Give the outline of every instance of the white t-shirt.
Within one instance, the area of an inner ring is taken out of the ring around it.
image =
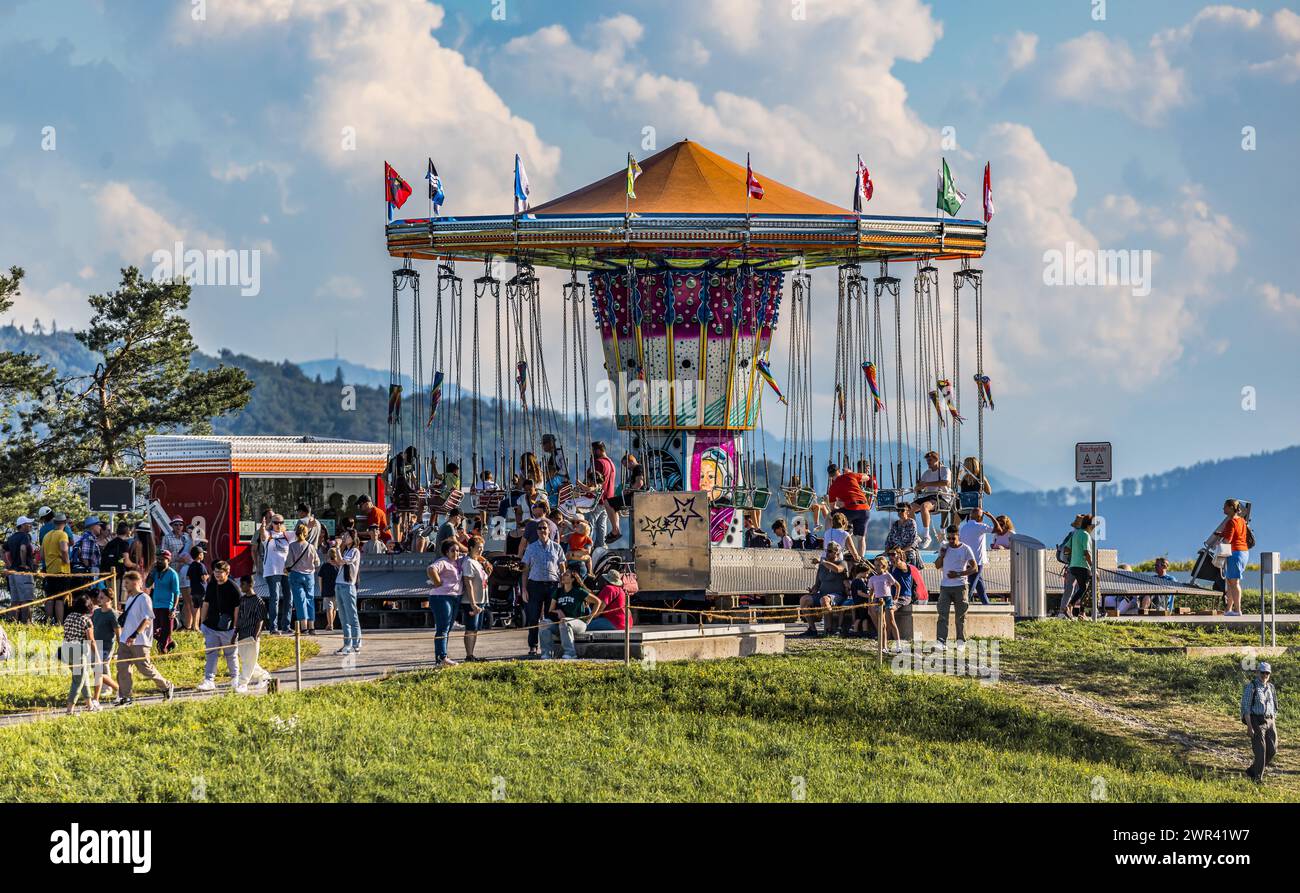
[[[825,533],[823,538],[824,542],[824,555],[829,546],[833,543],[840,546],[840,551],[842,556],[848,554],[846,543],[850,535],[849,531],[837,528],[829,528]]]
[[[926,495],[950,492],[950,474],[947,467],[941,464],[936,468],[932,470],[928,468],[921,473],[920,483],[943,483],[941,488],[928,488],[920,492],[922,496]]]
[[[995,536],[993,540],[993,546],[996,548],[1000,548],[1011,549],[1011,539],[1014,534],[1010,532],[1006,532]]]
[[[361,555],[361,550],[354,545],[341,554],[341,558],[345,566],[351,566],[351,580],[345,580],[345,567],[340,567],[336,583],[350,583],[355,584],[359,582]]]
[[[993,532],[993,526],[985,522],[977,522],[972,519],[968,519],[959,526],[959,538],[962,543],[970,547],[975,556],[976,563],[982,568],[987,562],[987,535]]]
[[[145,647],[151,647],[153,643],[152,623],[138,633],[135,632],[145,618],[153,619],[152,601],[148,593],[142,593],[128,598],[125,621],[122,625],[119,634],[119,642],[126,645],[128,638],[135,634],[134,644]]]
[[[460,558],[459,566],[461,578],[465,585],[462,594],[461,603],[468,604],[474,602],[481,605],[486,605],[487,599],[484,592],[487,581],[486,571],[478,561],[468,556]]]
[[[289,538],[283,533],[269,535],[269,539],[265,542],[265,555],[263,567],[263,577],[286,575],[286,564],[290,542]]]
[[[949,572],[964,573],[967,563],[975,561],[975,554],[967,544],[961,543],[954,547],[945,542],[942,547],[941,587],[955,587],[964,586],[968,578],[963,576],[957,577],[948,577]]]

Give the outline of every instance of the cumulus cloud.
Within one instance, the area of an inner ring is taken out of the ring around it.
[[[1019,70],[1026,67],[1035,61],[1037,55],[1038,35],[1036,34],[1017,31],[1007,40],[1007,59],[1012,70]]]
[[[225,248],[224,241],[197,228],[180,225],[137,196],[131,186],[125,183],[110,181],[99,188],[93,195],[92,201],[103,244],[116,252],[125,263],[135,265],[147,270],[150,256],[157,250],[171,251],[176,241],[186,242],[188,247],[204,250]]]
[[[319,0],[309,3],[240,1],[213,5],[208,24],[217,39],[236,39],[249,33],[283,35],[287,42],[305,34],[305,62],[312,72],[312,87],[305,99],[302,145],[359,191],[372,188],[383,161],[388,159],[414,184],[422,174],[426,156],[431,153],[448,183],[447,212],[466,214],[501,213],[511,210],[511,171],[516,151],[525,158],[535,194],[545,194],[560,162],[560,150],[540,139],[533,124],[516,115],[461,53],[444,45],[435,34],[444,24],[444,8],[419,0]],[[611,18],[602,37],[612,42],[637,40],[641,26],[629,16]],[[194,28],[184,15],[173,26],[177,41],[196,40]],[[473,139],[459,138],[469,131]]]
[[[1258,285],[1256,291],[1263,300],[1265,307],[1273,313],[1280,315],[1285,323],[1291,327],[1300,327],[1300,298],[1295,293],[1283,291],[1279,286],[1269,281]]]
[[[1184,72],[1173,67],[1162,49],[1155,46],[1139,56],[1123,39],[1112,39],[1099,32],[1093,31],[1065,42],[1053,54],[1054,75],[1050,83],[1051,92],[1058,98],[1118,109],[1139,121],[1158,122],[1170,109],[1182,105],[1187,99]]]
[[[756,46],[780,45],[783,52],[764,58],[764,100],[726,88],[708,92],[689,79],[661,70],[635,56],[642,31],[622,15],[593,24],[576,36],[560,25],[550,25],[510,41],[504,50],[511,62],[501,73],[524,91],[530,87],[519,73],[545,69],[567,89],[573,101],[610,128],[653,123],[664,144],[686,136],[734,158],[751,152],[757,170],[839,204],[848,203],[855,158],[861,152],[873,171],[877,187],[872,209],[884,213],[910,214],[929,199],[938,134],[908,107],[906,86],[890,70],[899,59],[917,61],[929,54],[943,29],[925,6],[905,0],[857,0],[841,4],[808,4],[806,20],[792,20],[787,1],[712,0],[693,9],[682,24],[700,33],[715,33],[721,47],[733,55],[748,53]],[[808,84],[839,85],[834,89],[808,90]],[[863,21],[872,21],[872,28],[856,27]]]

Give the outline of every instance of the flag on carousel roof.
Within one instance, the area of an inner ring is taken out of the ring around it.
[[[428,160],[428,168],[425,179],[429,181],[429,198],[435,215],[440,214],[441,207],[445,200],[445,195],[441,179],[430,156]]]
[[[764,196],[764,189],[762,185],[756,177],[752,169],[748,152],[746,165],[747,181],[747,195],[758,200],[762,200]]]
[[[525,214],[529,209],[529,204],[531,188],[521,157],[516,153],[515,162],[514,195],[514,214]]]
[[[966,199],[966,195],[957,189],[948,165],[943,158],[942,169],[939,174],[936,204],[936,208],[942,210],[951,216],[955,216]]]
[[[994,215],[994,209],[991,185],[991,163],[986,162],[986,166],[984,174],[983,197],[984,223],[989,223]]]
[[[636,199],[635,188],[635,181],[642,174],[642,169],[632,154],[630,152],[628,156],[627,181],[627,197],[630,199]]]
[[[859,155],[857,166],[853,204],[853,210],[861,214],[865,209],[865,204],[871,200],[874,190],[874,185],[867,168]]]
[[[389,163],[385,161],[385,187],[388,216],[390,223],[393,218],[394,210],[400,208],[412,193],[411,187],[396,171]]]

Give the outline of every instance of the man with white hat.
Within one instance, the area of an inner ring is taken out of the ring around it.
[[[1277,750],[1277,736],[1275,722],[1277,708],[1276,693],[1271,681],[1271,665],[1266,662],[1260,662],[1257,667],[1257,677],[1246,684],[1241,697],[1241,719],[1250,731],[1253,755],[1253,763],[1246,773],[1254,782],[1262,783],[1265,767],[1274,760]]]
[[[15,607],[32,602],[34,596],[34,578],[32,574],[36,568],[31,530],[34,522],[31,517],[21,516],[17,519],[15,532],[8,537],[4,544],[4,561],[9,572],[7,576],[12,605]],[[15,612],[18,620],[25,623],[30,621],[30,609],[22,608]]]

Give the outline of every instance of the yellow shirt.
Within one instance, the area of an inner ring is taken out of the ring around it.
[[[70,564],[63,556],[61,544],[70,547],[70,539],[65,529],[53,529],[46,534],[41,543],[41,547],[45,563],[46,573],[70,573]]]

